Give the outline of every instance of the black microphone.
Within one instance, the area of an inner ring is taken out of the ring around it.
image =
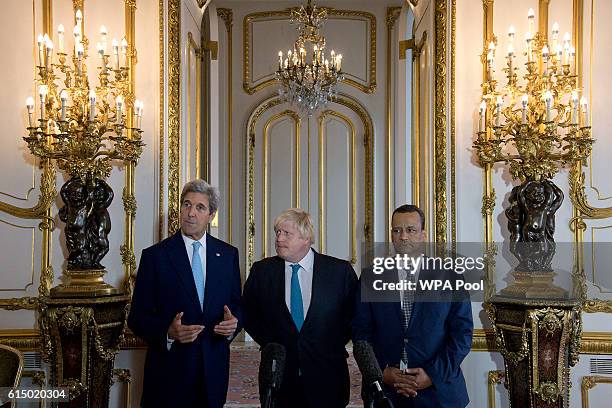
[[[282,382],[286,358],[286,350],[283,345],[276,343],[268,343],[263,349],[261,353],[261,359],[259,367],[259,376],[258,374],[260,401],[263,408],[273,408],[275,395],[279,388]]]
[[[357,364],[362,375],[363,385],[367,399],[366,402],[370,408],[393,408],[393,404],[386,396],[383,390],[383,378],[382,373],[377,361],[371,345],[366,341],[361,340],[354,343],[353,352]]]

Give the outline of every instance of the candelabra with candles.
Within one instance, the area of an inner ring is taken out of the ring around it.
[[[325,52],[326,40],[319,32],[323,25],[327,15],[326,9],[312,5],[312,1],[308,0],[307,6],[292,10],[291,15],[291,23],[298,25],[299,36],[294,45],[293,50],[288,50],[285,59],[281,50],[278,54],[279,58],[276,77],[280,84],[279,95],[287,102],[296,104],[310,116],[317,109],[337,96],[337,84],[345,78],[341,69],[342,55],[332,50],[328,59]],[[307,44],[312,44],[312,52],[310,62],[307,56]]]
[[[528,15],[528,30],[525,36],[524,81],[520,81],[515,59],[515,30],[509,27],[504,69],[506,84],[500,85],[495,78],[494,65],[497,47],[491,42],[486,51],[486,80],[482,83],[483,97],[480,106],[477,138],[473,144],[481,166],[490,166],[498,162],[507,162],[512,177],[521,181],[511,192],[506,213],[510,235],[509,249],[519,262],[510,274],[514,279],[485,303],[485,308],[493,326],[497,345],[505,360],[506,380],[511,406],[564,408],[569,406],[569,368],[577,363],[581,332],[580,302],[569,295],[569,291],[554,284],[555,273],[552,264],[556,246],[554,239],[555,215],[563,200],[563,193],[551,180],[561,167],[583,162],[591,152],[593,142],[586,99],[577,87],[575,52],[568,33],[559,42],[559,25],[554,23],[549,43],[544,33],[534,34],[535,12],[530,8]]]
[[[73,33],[74,41],[71,56],[65,50],[64,26],[60,24],[57,31],[57,52],[54,53],[54,43],[48,34],[38,36],[38,52],[37,77],[39,96],[39,116],[36,120],[35,104],[32,97],[27,98],[28,134],[24,139],[33,155],[43,160],[54,160],[60,169],[66,171],[70,178],[60,190],[65,205],[59,212],[60,219],[66,223],[65,234],[69,254],[66,271],[67,282],[51,290],[66,295],[114,294],[117,290],[103,282],[102,276],[105,272],[100,261],[108,251],[108,233],[110,229],[110,220],[107,209],[113,197],[112,189],[104,181],[110,174],[114,159],[126,163],[136,163],[143,149],[141,125],[143,103],[135,99],[130,89],[128,43],[124,38],[120,44],[115,38],[112,42],[112,55],[107,54],[107,30],[103,25],[100,30],[101,41],[97,45],[98,65],[97,86],[91,85],[88,73],[88,40],[83,31],[83,15],[78,9]],[[127,113],[133,111],[133,117],[127,117]]]
[[[558,23],[553,26],[551,44],[547,44],[539,34],[533,35],[534,10],[529,10],[529,30],[525,36],[525,64],[524,85],[519,83],[515,59],[514,28],[510,27],[508,34],[508,46],[504,71],[507,81],[506,86],[500,86],[494,76],[494,62],[497,50],[493,41],[489,45],[486,60],[487,80],[482,84],[483,96],[479,111],[478,137],[474,144],[481,165],[505,162],[510,165],[510,174],[521,181],[549,179],[556,174],[560,165],[570,165],[589,156],[594,141],[591,135],[587,102],[583,95],[579,100],[580,90],[576,85],[575,50],[570,43],[569,33],[565,34],[562,45],[559,41]]]

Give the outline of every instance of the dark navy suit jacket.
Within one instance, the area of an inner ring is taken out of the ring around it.
[[[345,347],[351,337],[351,324],[354,314],[354,300],[357,283],[357,276],[349,262],[315,252],[314,258],[311,302],[302,327],[299,333],[285,302],[285,261],[277,256],[264,259],[253,264],[250,274],[245,284],[243,297],[244,309],[245,329],[262,348],[272,342],[282,344],[286,349],[286,363],[280,391],[284,401],[291,401],[295,389],[303,385],[308,406],[320,408],[335,408],[347,406],[349,399],[349,377],[347,361],[348,354]]]
[[[224,305],[228,306],[234,316],[238,318],[239,324],[234,337],[242,328],[241,298],[241,285],[238,252],[236,248],[207,234],[206,239],[206,278],[204,311],[200,306],[189,260],[181,231],[149,248],[143,250],[134,291],[128,325],[135,334],[145,340],[148,346],[145,367],[143,394],[141,403],[143,407],[174,407],[186,391],[183,386],[203,371],[205,378],[204,388],[210,408],[221,408],[226,400],[229,372],[229,338],[214,334],[213,327],[223,320]],[[167,347],[167,330],[178,312],[184,312],[182,319],[183,325],[205,325],[204,329],[195,342],[184,344],[175,341],[169,351]]]
[[[408,399],[397,394],[393,389],[386,387],[385,391],[397,407],[432,408],[436,407],[451,408],[464,408],[469,402],[465,381],[460,367],[461,363],[471,349],[473,326],[470,297],[463,293],[461,301],[450,301],[444,298],[437,300],[428,296],[427,302],[416,293],[412,312],[406,333],[407,341],[406,345],[409,368],[422,367],[431,379],[433,385],[426,389],[419,391],[417,397]],[[399,365],[404,339],[402,324],[401,303],[397,294],[397,301],[377,302],[362,301],[361,295],[364,285],[372,285],[371,271],[363,271],[357,295],[356,315],[353,326],[353,341],[364,340],[372,343],[380,368]],[[433,272],[436,278],[444,277],[452,280],[454,273]],[[419,280],[424,279],[430,272],[421,270]]]

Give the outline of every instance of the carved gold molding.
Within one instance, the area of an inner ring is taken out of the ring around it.
[[[582,408],[590,408],[589,401],[589,390],[592,389],[599,384],[612,384],[612,377],[600,376],[597,375],[593,376],[585,376],[582,378],[581,385]]]
[[[124,407],[129,408],[131,407],[131,387],[132,379],[131,374],[129,369],[119,368],[114,368],[112,371],[111,385],[115,383],[115,378],[126,385],[126,390],[124,402]]]
[[[217,8],[217,15],[224,21],[227,33],[227,124],[227,128],[226,132],[227,136],[227,182],[228,188],[226,194],[227,205],[226,210],[227,214],[227,241],[232,244],[233,208],[233,196],[232,192],[233,180],[233,109],[232,105],[233,91],[233,37],[232,33],[233,23],[233,10],[226,8]]]
[[[168,187],[167,234],[171,235],[179,229],[180,181],[181,177],[180,164],[181,157],[180,148],[180,88],[181,84],[180,65],[180,32],[181,0],[168,0],[167,31],[168,66],[167,77],[168,99],[167,103],[168,115],[167,137],[168,143],[168,170],[167,179]],[[159,136],[163,139],[163,133]]]
[[[435,0],[435,70],[434,81],[435,85],[434,100],[435,111],[434,116],[434,165],[435,227],[435,242],[442,243],[447,242],[447,188],[446,184],[447,170],[447,101],[448,89],[447,68],[448,52],[447,48],[448,38],[447,34],[448,26],[448,5],[447,0]]]
[[[394,158],[391,147],[393,140],[393,111],[392,107],[393,97],[393,46],[393,33],[394,27],[401,13],[401,7],[387,7],[386,14],[387,35],[386,54],[386,90],[385,113],[386,119],[385,124],[386,136],[385,143],[386,163],[385,170],[386,192],[385,221],[385,226],[390,226],[394,202],[393,198],[394,174]],[[390,228],[385,228],[387,242],[391,241]]]
[[[243,88],[246,93],[251,95],[263,89],[276,83],[276,79],[273,76],[266,80],[256,84],[252,82],[251,77],[250,61],[252,42],[250,27],[251,24],[256,21],[273,17],[280,19],[289,19],[293,8],[288,8],[284,10],[267,11],[251,13],[246,15],[243,20]],[[337,17],[337,19],[361,19],[369,23],[370,48],[369,63],[369,84],[363,84],[346,77],[351,74],[346,74],[343,83],[354,87],[365,93],[373,93],[376,89],[376,17],[371,13],[363,11],[353,10],[344,10],[326,7],[320,8],[327,10],[328,18],[333,17]]]
[[[492,370],[488,372],[487,379],[487,392],[488,408],[496,408],[495,397],[495,385],[502,384],[505,377],[504,371],[498,370]]]
[[[451,7],[451,52],[450,71],[451,69],[450,84],[450,155],[451,177],[450,179],[451,185],[450,214],[451,218],[451,239],[454,249],[456,244],[457,230],[457,223],[456,216],[457,212],[456,187],[456,114],[455,85],[456,71],[455,67],[456,57],[456,0],[452,0]]]
[[[580,354],[595,355],[612,355],[612,332],[583,332],[581,336],[580,345]],[[474,329],[473,334],[471,350],[477,352],[498,352],[499,349],[495,341],[494,333],[492,329]]]

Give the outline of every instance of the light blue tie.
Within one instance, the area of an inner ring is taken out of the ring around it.
[[[298,272],[301,266],[298,264],[291,264],[292,271],[291,282],[290,305],[290,310],[291,314],[298,331],[300,331],[303,325],[304,321],[304,315],[302,295],[298,276]]]
[[[203,311],[204,291],[204,276],[202,264],[200,255],[199,250],[202,245],[199,241],[195,241],[192,245],[193,246],[192,267],[192,271],[197,292],[200,303],[201,308]]]

